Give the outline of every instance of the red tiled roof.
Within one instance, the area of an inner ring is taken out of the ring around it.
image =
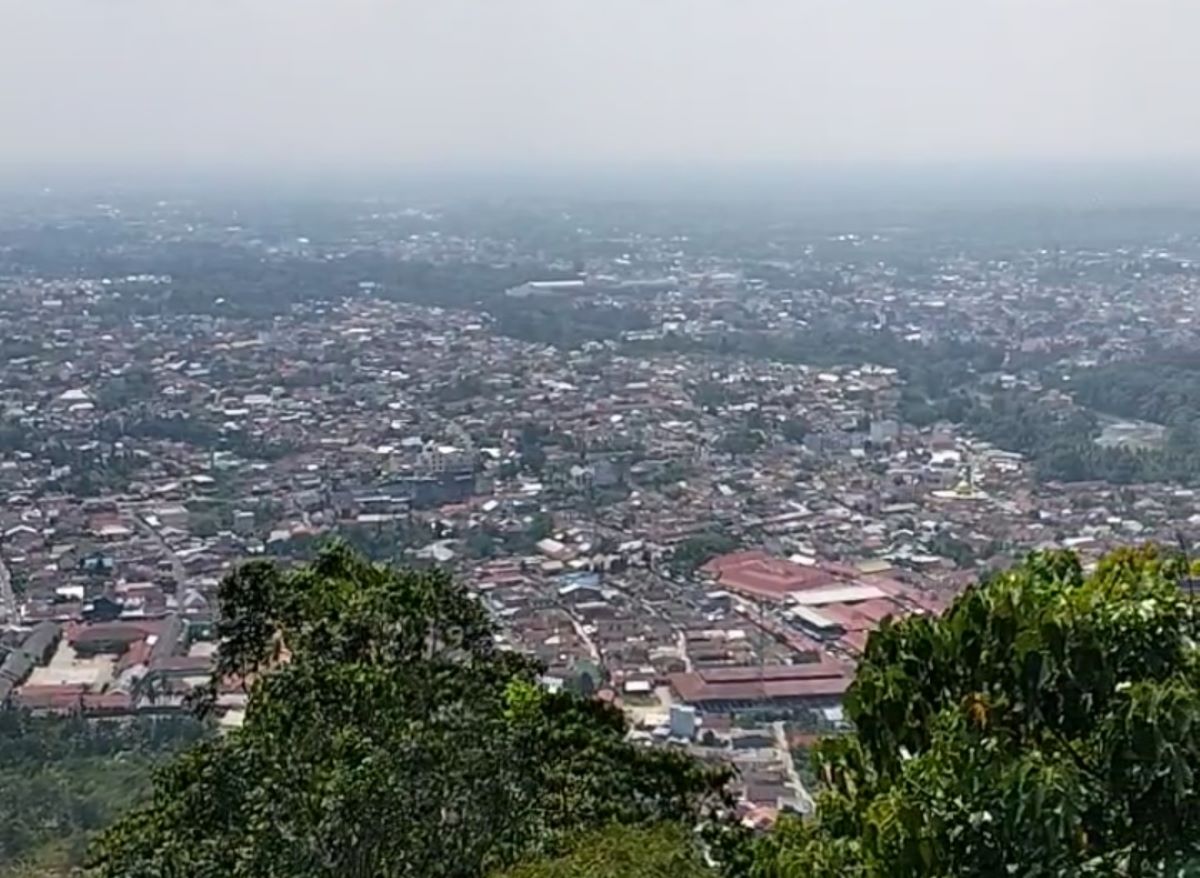
[[[889,616],[901,616],[906,615],[904,609],[891,600],[885,599],[873,599],[854,604],[850,608],[855,615],[867,621],[873,625],[877,625]]]
[[[821,568],[802,565],[783,559],[775,558],[758,549],[719,556],[706,563],[701,569],[716,578],[722,587],[754,597],[781,600],[790,592],[822,587],[837,581],[835,575]]]
[[[13,694],[13,702],[18,707],[30,710],[43,710],[68,711],[78,708],[80,701],[86,690],[86,686],[79,684],[65,684],[61,685],[45,685],[23,686]]]
[[[701,567],[702,571],[718,576],[722,570],[747,563],[764,560],[771,560],[772,556],[760,550],[745,550],[747,551],[734,552],[712,558]]]
[[[872,574],[858,577],[859,581],[863,584],[875,586],[890,596],[896,596],[907,593],[911,591],[911,587],[897,579],[884,575]]]
[[[120,658],[117,663],[117,671],[120,673],[137,664],[144,664],[148,663],[152,649],[148,642],[143,639],[132,644]]]
[[[76,683],[64,683],[60,684],[39,684],[22,686],[18,691],[23,695],[36,698],[52,694],[71,694],[77,697],[87,691],[87,685]]]
[[[878,598],[854,603],[839,603],[822,605],[819,609],[820,613],[838,624],[847,631],[853,631],[873,629],[887,616],[896,616],[901,617],[907,615],[904,608],[888,599]]]
[[[914,589],[908,591],[905,596],[911,603],[932,614],[941,614],[948,606],[947,602],[937,595],[924,591]]]
[[[845,647],[860,655],[865,651],[866,645],[870,635],[870,630],[858,630],[849,632],[839,639],[839,643]]]

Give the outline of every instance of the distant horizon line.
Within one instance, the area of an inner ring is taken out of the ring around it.
[[[301,191],[321,196],[390,195],[383,190],[455,190],[455,195],[519,195],[528,187],[530,194],[635,196],[639,194],[766,198],[929,195],[996,196],[1009,199],[1041,194],[1101,199],[1150,197],[1156,201],[1200,200],[1200,159],[1119,158],[1107,159],[989,159],[925,160],[848,158],[825,160],[745,160],[677,162],[657,160],[491,161],[418,161],[383,163],[318,162],[291,165],[256,163],[18,162],[0,160],[0,190],[17,194],[111,192],[150,194],[162,190],[185,191],[236,186],[244,193]]]
[[[519,170],[556,173],[599,169],[624,171],[659,170],[814,170],[830,168],[907,170],[960,169],[1163,168],[1185,168],[1200,172],[1200,156],[1102,157],[943,157],[913,158],[909,157],[745,158],[682,160],[676,157],[551,159],[540,158],[431,158],[395,160],[362,159],[348,156],[291,162],[286,159],[255,158],[235,161],[187,158],[67,159],[0,158],[0,174],[71,171],[132,172],[141,170],[203,172],[302,172],[360,169],[376,173],[444,172],[469,173]]]

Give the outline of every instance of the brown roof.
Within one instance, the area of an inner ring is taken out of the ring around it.
[[[71,695],[77,698],[87,691],[87,684],[64,683],[62,684],[44,684],[23,686],[19,691],[21,695],[36,699],[46,696],[56,695],[60,696]]]
[[[214,659],[210,656],[170,656],[154,661],[153,670],[161,672],[194,673],[207,673],[211,671],[214,665]]]
[[[849,665],[833,662],[816,662],[807,664],[780,666],[720,668],[706,668],[695,672],[670,675],[669,680],[672,688],[683,702],[700,703],[716,701],[763,701],[781,699],[838,697],[845,693],[853,677],[853,670]]]
[[[82,707],[84,711],[101,713],[110,712],[124,712],[132,709],[133,703],[130,694],[126,692],[116,691],[105,693],[90,693],[82,695]]]
[[[42,603],[32,604],[27,607],[24,615],[30,620],[47,619],[61,620],[78,618],[82,612],[83,606],[81,602],[64,602],[60,603]]]
[[[163,624],[161,620],[122,620],[73,626],[68,630],[68,639],[71,644],[114,641],[134,642],[162,632]]]

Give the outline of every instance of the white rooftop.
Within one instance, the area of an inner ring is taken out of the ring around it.
[[[845,586],[833,586],[802,591],[791,592],[789,596],[797,605],[812,607],[838,603],[852,603],[888,597],[886,593],[876,586],[870,585],[847,585]]]

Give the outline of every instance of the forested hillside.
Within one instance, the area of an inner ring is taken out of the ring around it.
[[[0,876],[34,874],[41,868],[59,869],[81,864],[90,834],[112,823],[121,814],[144,801],[150,789],[152,767],[206,734],[203,724],[190,718],[161,718],[93,724],[79,719],[35,718],[12,710],[0,712]]]

